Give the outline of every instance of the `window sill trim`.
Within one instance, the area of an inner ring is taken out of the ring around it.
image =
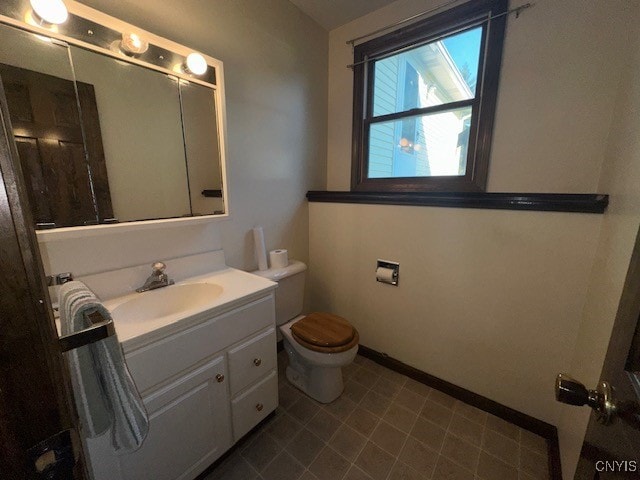
[[[572,194],[550,193],[502,193],[468,192],[447,193],[437,192],[408,192],[404,193],[392,192],[358,192],[336,191],[309,191],[306,195],[309,202],[395,205],[465,208],[513,210],[589,213],[603,214],[609,204],[609,194]]]

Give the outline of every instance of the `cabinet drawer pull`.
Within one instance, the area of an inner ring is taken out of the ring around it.
[[[261,365],[261,359],[259,358],[255,358],[253,361],[253,363],[256,367]]]
[[[224,376],[223,374],[217,374],[215,378],[216,378],[217,382],[219,383],[223,382],[225,377]]]
[[[255,405],[257,406],[255,407],[258,412],[262,411],[264,407],[263,404],[259,403]]]

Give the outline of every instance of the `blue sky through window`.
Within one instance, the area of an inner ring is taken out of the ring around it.
[[[452,36],[447,38],[442,41],[458,68],[463,74],[471,90],[475,92],[479,59],[479,54],[482,31],[482,27],[478,27]],[[469,72],[467,77],[465,72]]]

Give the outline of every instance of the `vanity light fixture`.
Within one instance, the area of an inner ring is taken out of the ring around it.
[[[122,38],[120,42],[119,49],[125,54],[131,56],[141,55],[147,51],[149,47],[149,43],[144,40],[136,33],[122,33]]]
[[[187,56],[186,61],[184,68],[185,73],[196,75],[202,75],[207,72],[208,67],[207,63],[205,59],[200,53],[192,52]]]
[[[57,25],[62,24],[67,21],[69,14],[66,6],[63,0],[30,0],[30,4],[32,8],[32,16],[41,26],[42,24]]]

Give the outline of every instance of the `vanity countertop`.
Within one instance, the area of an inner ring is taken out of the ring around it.
[[[112,312],[116,332],[125,352],[133,350],[204,321],[262,297],[277,287],[276,283],[252,274],[232,268],[226,268],[221,270],[185,279],[173,285],[142,293],[135,292],[105,301],[104,306]],[[141,321],[129,318],[125,319],[118,318],[117,307],[129,301],[145,296],[157,299],[157,302],[163,302],[163,292],[176,286],[194,284],[216,284],[222,287],[220,294],[205,303],[200,303],[193,308],[184,308],[180,312]]]

